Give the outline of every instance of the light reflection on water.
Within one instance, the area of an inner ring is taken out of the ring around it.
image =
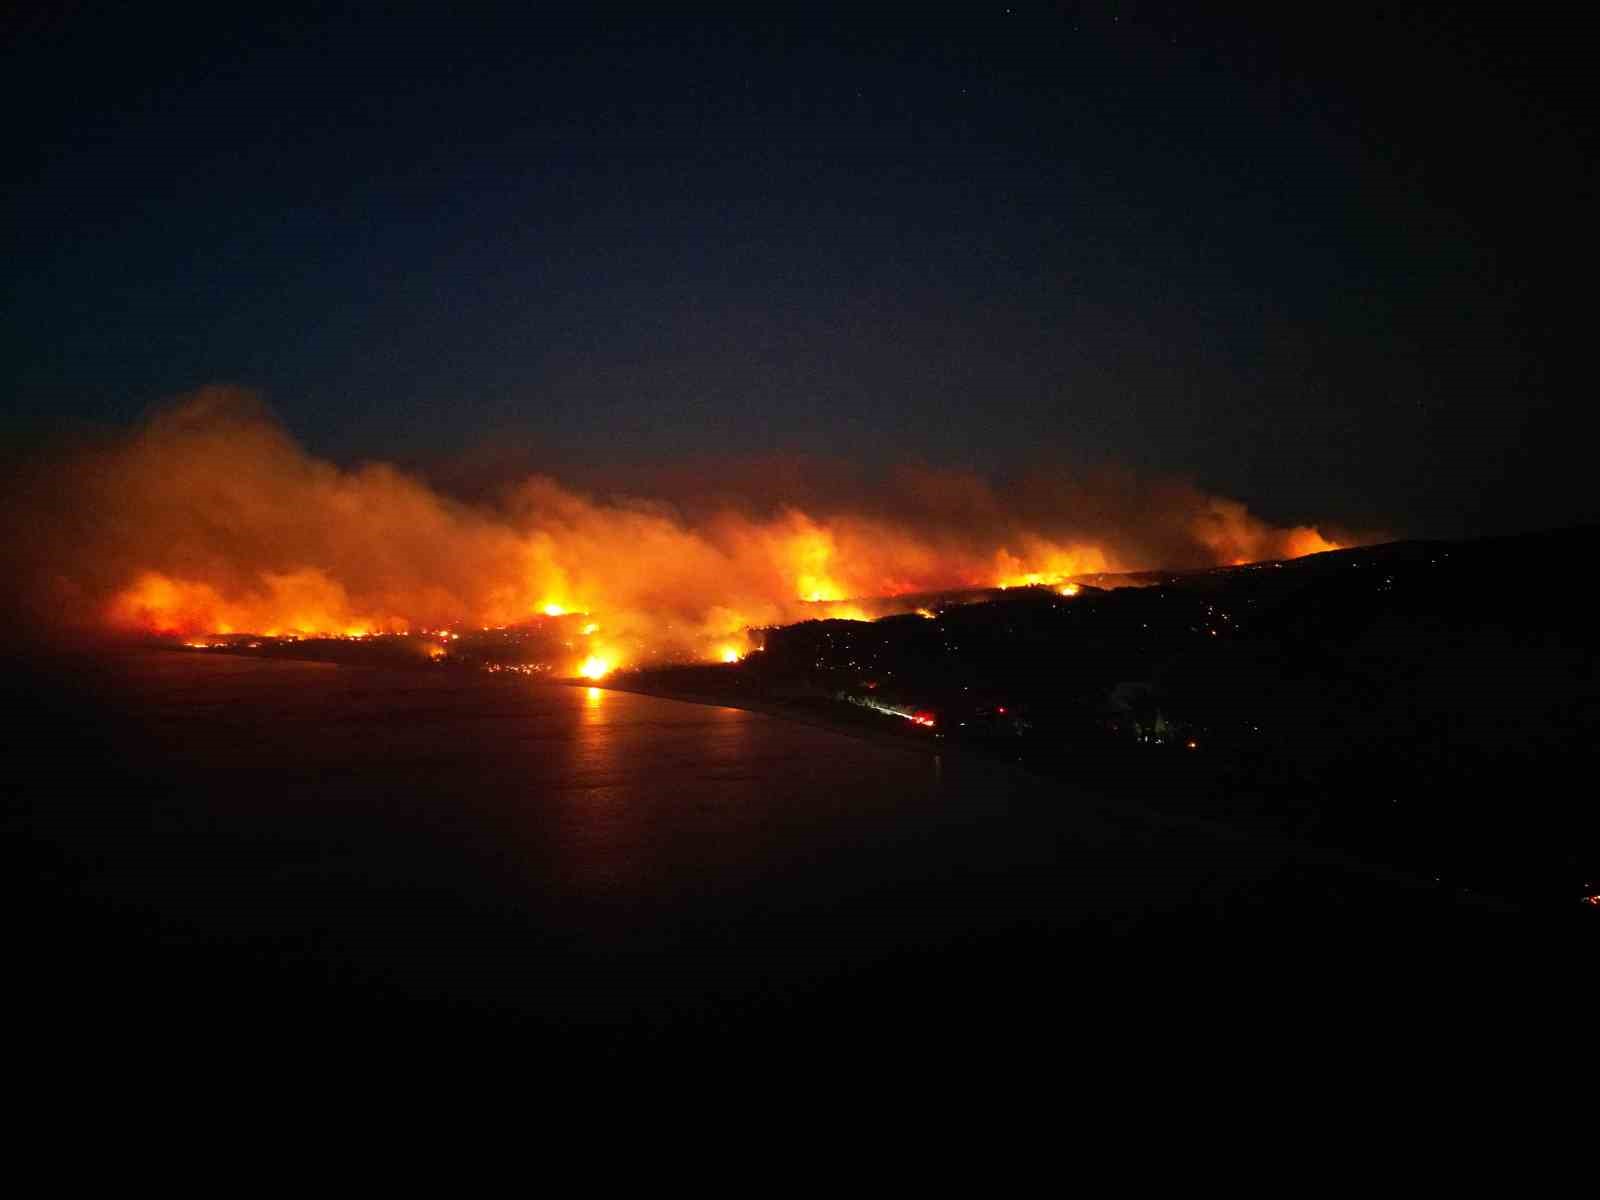
[[[572,739],[552,747],[563,759],[559,775],[556,863],[566,884],[581,895],[616,900],[686,887],[699,892],[717,878],[726,884],[783,874],[775,864],[795,856],[813,860],[819,843],[840,836],[854,846],[867,839],[851,825],[875,826],[891,812],[925,812],[943,787],[940,769],[925,752],[885,747],[737,708],[679,703],[593,686],[584,688]]]
[[[947,791],[967,792],[925,752],[885,745],[743,710],[670,701],[598,687],[370,671],[309,664],[155,654],[124,661],[125,712],[141,714],[146,742],[169,747],[206,778],[245,779],[267,809],[294,805],[322,819],[378,811],[415,814],[430,846],[472,849],[537,893],[576,900],[639,901],[781,886],[802,874],[821,879],[820,864],[905,833],[948,805]],[[364,808],[369,792],[383,802]]]
[[[138,904],[175,905],[186,916],[318,941],[333,927],[340,936],[403,947],[420,923],[476,937],[510,931],[510,959],[534,961],[543,946],[649,950],[685,945],[715,949],[693,960],[701,967],[756,928],[818,951],[854,939],[899,953],[904,946],[968,944],[987,931],[1069,927],[1118,932],[1175,911],[1221,913],[1236,902],[1253,912],[1304,870],[1299,848],[1161,819],[961,751],[858,738],[775,717],[582,686],[154,652],[97,658],[80,673],[99,672],[88,728],[107,731],[95,759],[120,764],[106,800],[124,809],[122,787],[167,824],[122,857],[104,886]],[[1370,898],[1377,883],[1329,868],[1330,884]],[[94,853],[109,839],[92,824]]]

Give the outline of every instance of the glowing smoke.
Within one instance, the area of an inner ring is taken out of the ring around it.
[[[14,574],[28,621],[60,629],[167,632],[352,633],[513,624],[550,609],[595,616],[594,655],[623,664],[646,652],[717,658],[741,646],[744,628],[851,610],[817,603],[995,584],[1056,583],[1073,574],[1287,558],[1333,547],[1315,528],[1271,528],[1236,503],[1183,485],[1142,483],[1128,476],[1030,477],[1003,494],[975,475],[922,468],[899,469],[871,495],[807,496],[803,505],[768,496],[660,500],[582,495],[545,476],[529,477],[487,501],[464,503],[391,466],[373,463],[346,470],[310,456],[246,393],[209,388],[160,411],[131,433],[32,465],[12,503]]]

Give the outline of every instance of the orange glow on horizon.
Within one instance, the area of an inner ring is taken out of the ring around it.
[[[1135,484],[1041,477],[1029,488],[1001,491],[973,473],[917,468],[831,499],[821,488],[806,492],[804,506],[755,491],[679,504],[675,497],[581,494],[548,477],[529,477],[492,502],[468,503],[439,493],[422,480],[381,462],[348,469],[312,457],[246,395],[213,389],[173,405],[117,441],[62,457],[36,525],[82,531],[72,539],[44,544],[16,585],[40,623],[202,640],[224,634],[356,638],[510,629],[543,618],[583,617],[548,634],[570,639],[573,659],[716,661],[728,645],[747,655],[744,631],[820,618],[864,621],[917,608],[892,599],[995,587],[1047,586],[1069,596],[1072,578],[1160,568],[1180,569],[1295,557],[1343,546],[1314,526],[1273,527],[1237,503],[1182,484]],[[604,627],[605,651],[583,641]]]

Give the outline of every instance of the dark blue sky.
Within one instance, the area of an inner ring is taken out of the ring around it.
[[[6,428],[27,435],[61,421],[130,422],[152,402],[212,381],[259,387],[296,435],[322,455],[421,460],[496,447],[578,478],[594,465],[795,451],[881,463],[917,457],[1002,475],[1041,460],[1122,462],[1233,494],[1278,520],[1329,518],[1447,536],[1600,519],[1586,471],[1593,436],[1581,285],[1592,273],[1593,174],[1577,33],[1555,9],[1477,25],[1391,7],[1197,16],[1187,4],[994,5],[942,15],[746,6],[742,19],[685,21],[612,7],[520,6],[487,16],[327,8],[313,18],[200,17],[53,7],[8,18],[1,73],[10,126],[0,316]]]

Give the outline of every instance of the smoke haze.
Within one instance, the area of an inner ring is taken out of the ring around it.
[[[861,616],[851,601],[943,589],[1054,582],[1081,573],[1191,567],[1297,556],[1337,544],[1314,527],[1271,527],[1235,502],[1181,483],[1141,481],[1126,473],[1034,473],[1002,491],[977,475],[914,464],[833,489],[799,464],[732,464],[725,469],[656,474],[657,494],[584,494],[545,474],[508,482],[467,500],[387,463],[342,468],[307,454],[249,392],[211,387],[165,406],[131,431],[51,455],[16,473],[11,512],[19,620],[30,629],[70,632],[227,633],[357,633],[512,624],[555,610],[591,613],[616,661],[651,655],[708,656],[753,627],[826,615]]]

